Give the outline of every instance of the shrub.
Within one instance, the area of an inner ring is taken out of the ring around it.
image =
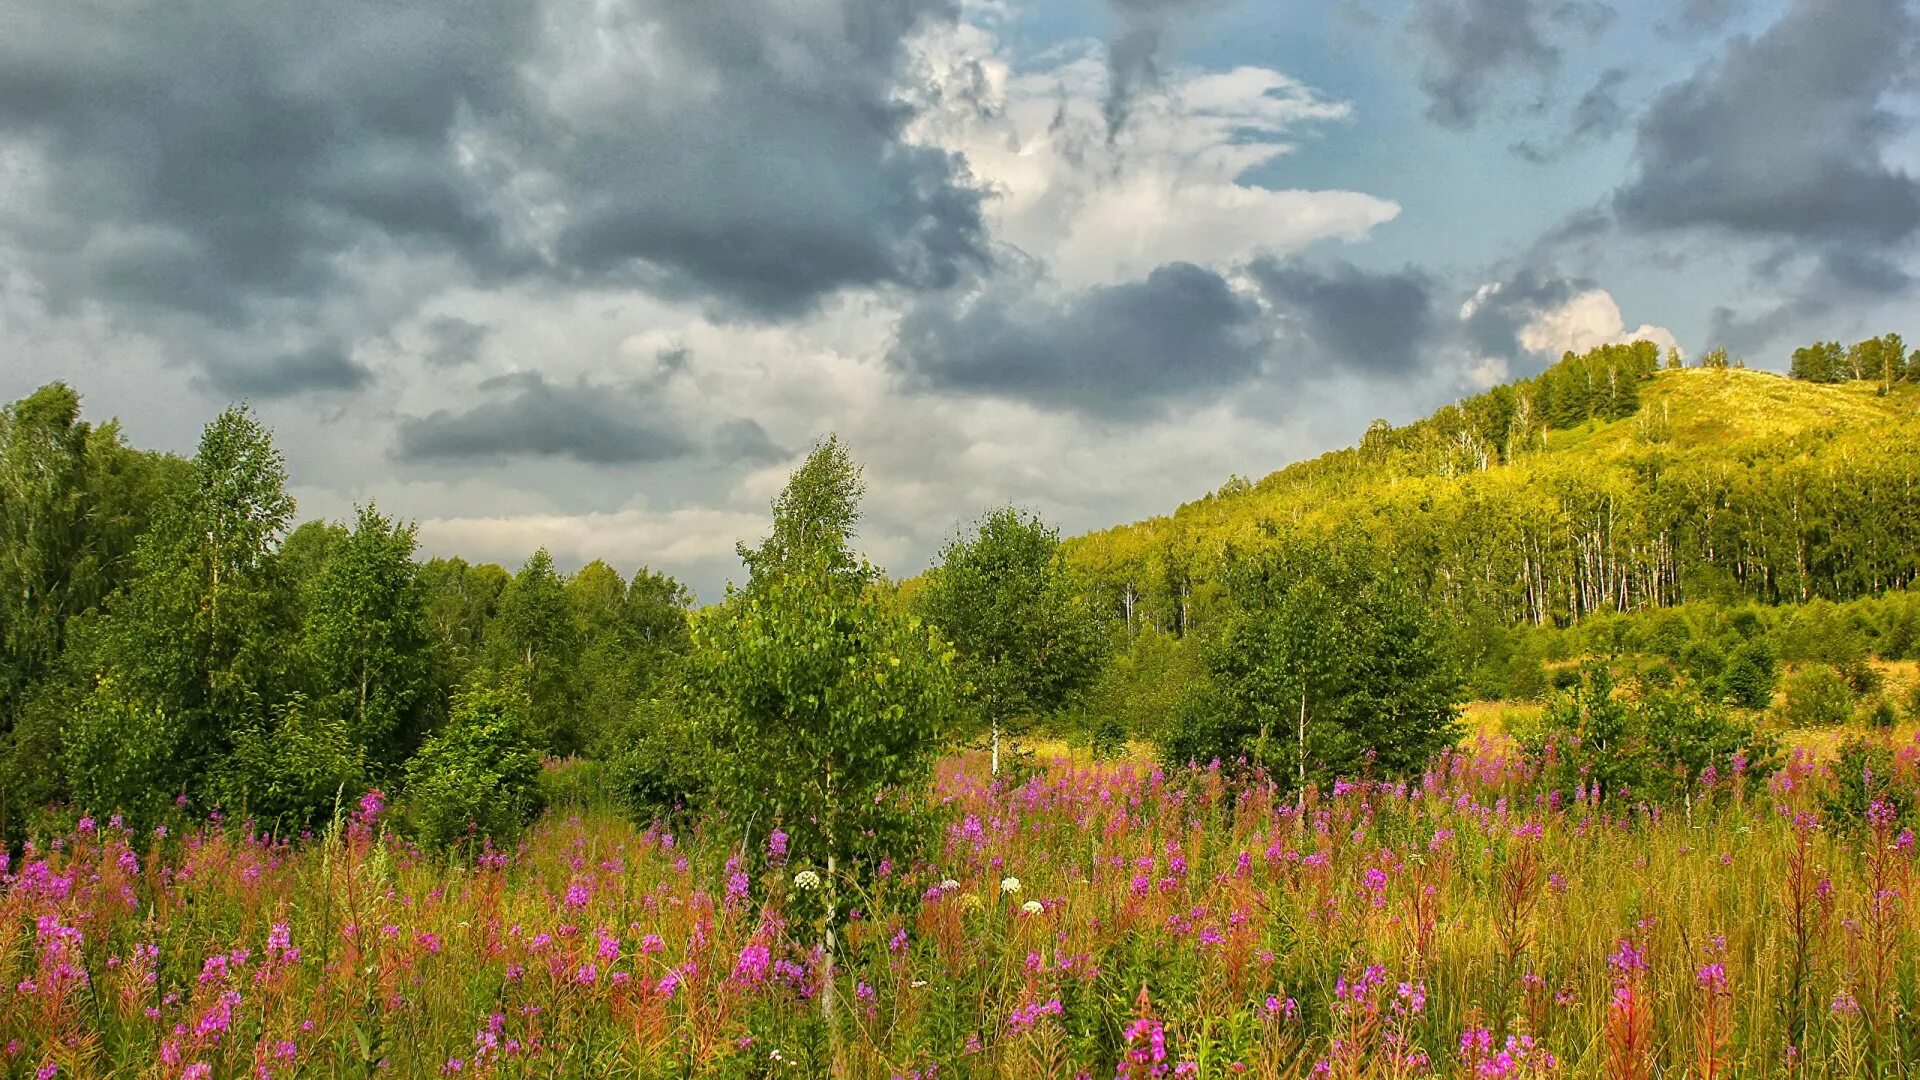
[[[1720,695],[1723,700],[1745,709],[1762,710],[1771,707],[1778,675],[1775,654],[1765,641],[1757,639],[1744,642],[1733,651],[1718,679]]]
[[[1518,737],[1537,751],[1550,744],[1556,747],[1562,783],[1598,783],[1606,794],[1658,799],[1690,797],[1710,770],[1723,775],[1730,773],[1738,755],[1752,768],[1766,768],[1775,754],[1772,741],[1759,734],[1753,724],[1730,715],[1725,707],[1685,687],[1644,687],[1638,699],[1617,693],[1611,672],[1604,665],[1594,665],[1577,691],[1556,697],[1536,725]]]
[[[1791,725],[1805,727],[1829,727],[1846,723],[1852,717],[1855,701],[1853,690],[1830,664],[1814,663],[1799,666],[1787,680],[1783,710],[1785,718]]]
[[[671,693],[666,697],[644,700],[635,705],[625,720],[607,729],[598,742],[598,756],[604,765],[604,782],[609,795],[632,820],[644,823],[672,811],[700,804],[708,791],[716,762],[710,739]]]
[[[64,732],[64,758],[70,794],[78,806],[98,813],[121,812],[132,827],[142,830],[163,812],[172,794],[183,790],[187,779],[178,768],[187,731],[177,716],[126,691],[120,683],[110,678],[102,681],[84,700]]]
[[[1868,738],[1851,737],[1842,744],[1832,765],[1834,783],[1822,795],[1823,816],[1833,825],[1844,830],[1864,828],[1868,809],[1876,800],[1883,801],[1893,810],[1895,821],[1903,826],[1914,821],[1914,801],[1910,784],[1902,782],[1896,771],[1899,763],[1890,749]]]
[[[538,783],[542,764],[528,733],[525,696],[506,688],[472,688],[457,696],[448,725],[431,736],[407,766],[406,813],[414,831],[427,844],[450,848],[485,837],[500,845],[509,842],[539,810]]]
[[[1860,703],[1858,719],[1865,726],[1877,729],[1891,729],[1898,721],[1898,711],[1892,701],[1883,695],[1876,694]]]
[[[231,811],[247,815],[272,834],[289,835],[326,818],[339,801],[355,799],[365,786],[364,751],[354,742],[345,720],[311,709],[306,701],[297,697],[277,708],[269,721],[247,725],[235,735],[233,751],[217,766],[210,787],[218,802]]]

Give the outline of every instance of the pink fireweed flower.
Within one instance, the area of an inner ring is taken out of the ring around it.
[[[1038,1023],[1042,1017],[1050,1016],[1059,1017],[1063,1015],[1063,1005],[1057,997],[1042,1003],[1031,1003],[1015,1008],[1009,1016],[1008,1027],[1010,1034],[1020,1034],[1030,1029]]]
[[[1621,939],[1616,950],[1609,958],[1609,966],[1617,976],[1624,977],[1635,972],[1646,970],[1647,964],[1644,952],[1638,949],[1627,939]]]
[[[771,951],[765,944],[755,943],[746,946],[740,951],[733,976],[736,982],[750,986],[757,985],[767,977],[771,964]]]

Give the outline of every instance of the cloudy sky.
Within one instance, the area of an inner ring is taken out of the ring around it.
[[[516,563],[541,544],[570,566],[595,557],[672,571],[715,600],[788,470],[821,433],[837,430],[869,469],[868,552],[898,573],[915,572],[956,523],[997,502],[1033,507],[1072,532],[1163,511],[1219,485],[1352,440],[1374,416],[1403,422],[1488,383],[1531,373],[1565,349],[1640,336],[1779,368],[1796,342],[1915,326],[1920,10],[1902,0],[334,0],[10,0],[0,14],[0,397],[64,377],[140,444],[186,451],[215,410],[245,398],[278,432],[304,516],[340,516],[366,500],[418,522],[424,549]]]

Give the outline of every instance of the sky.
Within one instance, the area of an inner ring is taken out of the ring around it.
[[[1913,338],[1920,206],[1920,6],[1901,0],[437,0],[11,0],[0,14],[0,398],[63,378],[138,445],[191,453],[200,427],[228,403],[245,400],[276,433],[303,517],[343,518],[365,502],[417,523],[422,552],[517,564],[542,545],[568,568],[594,558],[675,573],[711,602],[741,573],[733,545],[764,535],[770,500],[815,441],[835,431],[865,466],[868,494],[859,546],[898,576],[922,570],[948,535],[997,504],[1033,509],[1069,533],[1136,519],[1356,439],[1374,417],[1404,423],[1462,395],[1537,371],[1566,350],[1638,338],[1781,370],[1796,344],[1899,330]]]

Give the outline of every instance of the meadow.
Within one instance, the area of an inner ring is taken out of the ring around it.
[[[1539,760],[1484,736],[1405,783],[1343,781],[1294,802],[1259,779],[1216,766],[1167,771],[1140,757],[1104,762],[1063,756],[994,783],[977,753],[947,758],[934,779],[939,834],[919,860],[880,863],[851,894],[836,963],[824,962],[816,869],[787,861],[779,831],[751,852],[721,823],[641,828],[584,804],[551,809],[514,848],[463,861],[425,853],[389,831],[379,795],[343,809],[322,835],[275,842],[237,821],[174,819],[145,838],[91,817],[7,867],[0,891],[0,1071],[9,1076],[784,1076],[1607,1077],[1904,1075],[1920,1049],[1909,1017],[1920,992],[1910,799],[1881,800],[1852,816],[1827,797],[1841,780],[1823,759],[1797,749],[1776,773],[1712,775],[1690,809],[1649,807],[1584,788],[1550,789]],[[1911,792],[1920,773],[1920,741],[1899,737],[1894,792]]]

